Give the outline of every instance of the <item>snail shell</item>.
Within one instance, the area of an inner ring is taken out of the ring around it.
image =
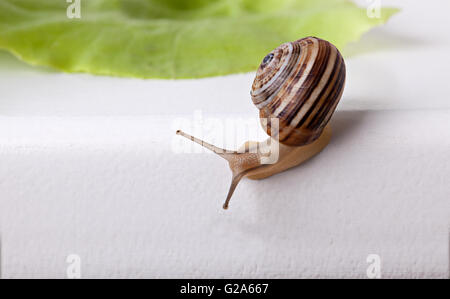
[[[285,145],[298,146],[309,144],[319,137],[335,110],[344,90],[346,70],[344,60],[336,47],[327,41],[314,37],[307,37],[296,41],[283,44],[268,54],[263,60],[258,70],[252,86],[251,95],[253,102],[260,111],[260,118],[268,120],[261,123],[268,135]],[[279,122],[279,134],[271,131],[270,118],[277,118]]]

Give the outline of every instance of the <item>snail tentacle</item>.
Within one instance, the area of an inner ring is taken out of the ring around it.
[[[215,153],[221,157],[228,161],[230,168],[232,172],[232,181],[230,185],[227,197],[223,206],[224,210],[228,208],[229,202],[238,184],[241,180],[244,177],[251,171],[262,166],[260,162],[259,155],[258,153],[251,153],[250,148],[248,143],[246,143],[244,148],[245,152],[232,151],[228,151],[213,145],[191,135],[187,134],[181,130],[177,130],[176,134],[184,137],[202,146]]]

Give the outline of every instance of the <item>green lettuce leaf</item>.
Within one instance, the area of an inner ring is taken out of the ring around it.
[[[81,18],[68,18],[66,12],[69,5],[65,0],[0,0],[0,47],[8,50],[29,64],[49,66],[67,72],[86,72],[95,74],[147,78],[194,78],[229,74],[256,70],[262,58],[281,43],[312,35],[329,40],[340,48],[350,41],[354,41],[371,28],[384,22],[398,10],[384,7],[381,11],[381,18],[369,18],[365,10],[346,0],[81,0]]]

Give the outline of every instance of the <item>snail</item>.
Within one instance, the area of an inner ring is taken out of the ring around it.
[[[335,46],[329,42],[315,37],[307,37],[293,42],[284,43],[265,56],[257,71],[250,93],[253,102],[258,109],[262,126],[270,137],[265,141],[261,142],[247,141],[238,151],[230,151],[219,148],[178,130],[176,133],[193,141],[214,152],[228,161],[232,174],[232,181],[223,208],[227,209],[235,188],[243,177],[254,179],[263,179],[298,165],[321,151],[328,143],[331,137],[331,129],[328,123],[335,110],[344,90],[346,71],[343,58]],[[275,148],[277,154],[275,163],[267,161]]]

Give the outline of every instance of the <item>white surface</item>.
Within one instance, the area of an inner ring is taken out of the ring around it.
[[[194,110],[201,110],[204,118],[224,119],[231,116],[256,118],[257,113],[250,100],[249,91],[253,74],[196,80],[168,81],[127,79],[64,74],[29,68],[18,62],[5,62],[0,70],[0,231],[2,250],[2,277],[65,277],[68,255],[74,253],[81,257],[82,277],[366,277],[366,257],[373,253],[381,255],[382,277],[448,277],[450,210],[450,105],[448,80],[450,40],[446,15],[450,8],[448,1],[429,1],[426,6],[435,8],[424,15],[421,1],[382,1],[384,5],[404,6],[404,10],[386,25],[365,35],[360,43],[345,50],[354,56],[347,60],[348,79],[344,97],[333,120],[334,136],[329,146],[318,156],[300,167],[262,181],[244,180],[235,192],[229,211],[220,210],[230,179],[226,163],[211,154],[175,154],[173,145],[187,142],[173,136],[178,117],[193,118]],[[206,135],[220,134],[215,128]]]

